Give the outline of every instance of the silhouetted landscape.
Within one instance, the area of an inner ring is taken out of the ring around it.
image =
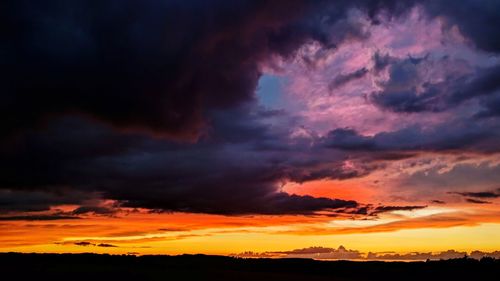
[[[343,261],[318,261],[310,259],[248,259],[220,256],[198,255],[164,256],[105,255],[93,254],[34,254],[4,253],[0,256],[0,269],[7,278],[2,280],[208,280],[342,280],[346,281],[357,280],[498,280],[500,272],[500,259],[484,258],[480,260],[472,259],[466,257],[458,259],[420,262],[387,262],[375,261],[365,262]]]

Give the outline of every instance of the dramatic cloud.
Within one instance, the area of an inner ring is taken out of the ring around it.
[[[456,5],[450,6],[448,1],[437,1],[430,0],[426,1],[422,1],[428,12],[435,16],[441,17],[446,20],[449,27],[455,25],[459,27],[460,31],[472,41],[480,48],[490,52],[500,53],[500,39],[496,36],[497,32],[496,28],[500,23],[500,15],[496,12],[500,7],[500,3],[493,1],[486,1],[464,0],[460,1],[460,5]],[[471,17],[469,11],[474,11],[477,16]]]
[[[26,190],[8,189],[10,188],[4,189],[0,188],[0,212],[8,213],[11,212],[37,212],[50,210],[50,207],[54,205],[71,204],[80,204],[95,197],[95,194],[90,194],[76,190],[59,190],[56,192],[49,190]]]
[[[252,117],[238,112],[220,120],[216,129],[209,137],[195,145],[154,140],[142,135],[114,133],[105,127],[92,125],[80,119],[64,119],[43,133],[28,134],[23,139],[24,144],[6,154],[0,163],[2,167],[2,182],[4,186],[24,190],[20,193],[9,192],[9,205],[16,199],[28,208],[33,204],[22,199],[26,194],[49,194],[40,199],[42,206],[66,204],[67,200],[49,201],[57,194],[69,194],[80,193],[86,195],[73,202],[84,205],[74,210],[72,214],[113,214],[109,208],[85,206],[84,198],[94,196],[117,200],[124,206],[174,211],[232,214],[262,213],[267,214],[311,214],[321,210],[331,210],[357,207],[357,202],[286,194],[278,190],[280,182],[289,178],[296,178],[310,168],[309,178],[334,177],[344,177],[350,172],[342,170],[325,175],[314,172],[315,165],[324,164],[325,160],[317,161],[314,150],[297,147],[294,153],[286,152],[293,147],[285,144],[286,138],[268,130],[267,126],[260,124],[261,119],[248,119],[245,126],[239,125],[243,118]],[[308,159],[300,159],[308,150],[311,154]],[[31,177],[24,177],[29,172]]]
[[[424,153],[449,154],[473,153],[482,155],[499,152],[500,48],[495,26],[500,17],[495,12],[498,4],[481,1],[461,1],[464,8],[452,7],[444,1],[299,1],[104,1],[41,1],[19,0],[2,4],[0,24],[4,35],[1,67],[6,70],[2,78],[0,110],[0,212],[8,215],[3,220],[38,218],[17,213],[49,211],[58,206],[71,205],[74,210],[38,219],[87,217],[93,215],[112,216],[120,207],[145,208],[155,212],[186,212],[231,215],[262,214],[339,215],[375,215],[384,212],[424,209],[423,203],[385,203],[363,202],[335,197],[291,194],[281,189],[289,182],[301,184],[317,180],[347,181],[365,177],[388,167],[388,163],[416,157]],[[267,105],[255,93],[261,75],[273,75],[284,81],[294,80],[281,90],[280,101]],[[489,197],[462,188],[459,194],[474,204]],[[477,11],[476,17],[464,17],[465,9]],[[408,181],[420,175],[416,172],[406,174]],[[107,200],[116,202],[112,205],[98,204]]]
[[[193,138],[199,134],[204,122],[204,111],[209,108],[224,108],[252,99],[261,72],[260,64],[274,55],[287,57],[308,40],[314,40],[331,48],[345,40],[359,36],[357,28],[344,20],[347,9],[357,3],[348,4],[341,1],[332,5],[302,1],[239,1],[228,3],[224,1],[140,1],[142,2],[109,0],[96,3],[77,1],[70,4],[56,0],[40,3],[36,1],[23,0],[6,2],[2,9],[1,25],[5,35],[3,69],[7,70],[2,92],[1,115],[3,135],[24,128],[42,124],[49,118],[57,114],[78,113],[127,129],[143,129],[165,135]],[[384,1],[374,1],[366,7],[372,11],[385,6]],[[330,28],[334,28],[336,32],[330,37]],[[388,0],[387,7],[397,6]]]
[[[447,123],[433,128],[425,128],[418,126],[407,127],[396,131],[379,133],[373,136],[364,136],[352,129],[348,128],[339,128],[330,132],[323,140],[325,146],[332,148],[356,151],[370,151],[374,152],[393,151],[449,151],[458,150],[482,152],[498,152],[500,148],[496,145],[500,137],[494,130],[498,128],[498,123],[488,123],[472,122],[468,120],[461,122],[459,121],[453,122],[454,127]]]
[[[381,82],[381,91],[373,93],[369,96],[370,101],[385,109],[400,112],[443,111],[459,105],[469,99],[486,97],[497,94],[500,89],[500,65],[476,70],[473,74],[466,73],[471,70],[458,71],[464,62],[452,62],[447,56],[433,62],[426,58],[392,59],[393,63],[389,64],[390,58],[385,58],[375,57],[375,66],[379,68],[383,65],[389,65],[389,80]],[[446,76],[434,82],[437,77],[425,77],[441,66],[454,67],[446,70]]]

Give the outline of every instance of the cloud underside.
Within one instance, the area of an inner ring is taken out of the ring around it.
[[[365,15],[370,25],[377,25],[381,19],[404,16],[417,4],[430,18],[439,17],[450,27],[454,26],[481,51],[497,55],[500,50],[496,27],[500,20],[497,9],[477,1],[463,1],[461,6],[485,15],[471,19],[463,14],[465,10],[446,5],[445,1],[333,1],[238,1],[234,2],[176,1],[102,1],[98,3],[52,1],[46,2],[23,0],[6,2],[0,12],[0,21],[4,35],[2,68],[8,70],[1,82],[0,123],[0,213],[47,211],[57,205],[80,205],[69,217],[89,214],[111,215],[114,211],[88,202],[108,199],[117,201],[117,207],[145,208],[155,211],[173,211],[230,215],[255,214],[349,214],[372,215],[387,211],[424,208],[419,205],[369,207],[355,201],[290,194],[280,190],[285,182],[301,183],[321,179],[343,180],[365,176],[385,166],[385,162],[412,156],[422,152],[466,151],[476,153],[499,152],[499,66],[472,69],[465,77],[457,75],[439,82],[429,83],[414,80],[432,64],[431,58],[397,58],[381,55],[374,58],[374,69],[366,67],[337,76],[328,86],[333,89],[363,78],[375,71],[387,71],[389,80],[379,85],[379,91],[366,94],[366,101],[386,111],[401,114],[453,112],[454,118],[433,128],[414,126],[367,136],[351,128],[332,128],[329,134],[290,138],[290,132],[301,124],[289,112],[264,108],[256,102],[255,91],[264,66],[277,57],[287,61],[296,59],[300,48],[312,42],[320,44],[325,51],[334,51],[341,45],[365,40],[369,35],[351,19],[350,11],[355,8]],[[63,216],[32,217],[14,214],[3,220],[46,220],[67,218]],[[461,114],[456,110],[472,102],[480,109],[472,114]],[[492,197],[463,193],[470,203],[488,203],[484,199]],[[355,166],[345,165],[346,159],[355,162]]]

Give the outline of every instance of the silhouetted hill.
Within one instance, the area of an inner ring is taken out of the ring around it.
[[[285,280],[337,280],[341,281],[362,280],[417,280],[421,281],[440,280],[500,280],[500,260],[485,258],[478,261],[466,258],[440,261],[416,262],[364,262],[342,261],[320,261],[305,259],[247,259],[218,256],[194,255],[170,256],[148,256],[81,254],[32,254],[4,253],[0,256],[0,269],[2,280],[88,280],[92,281],[104,280],[231,280],[243,281],[248,280],[270,280],[274,281]]]

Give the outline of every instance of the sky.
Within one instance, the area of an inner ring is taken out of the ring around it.
[[[417,259],[461,256],[465,253],[500,255],[500,111],[500,2],[492,0],[460,0],[451,5],[446,0],[218,1],[130,0],[76,1],[17,0],[0,3],[0,63],[2,67],[0,103],[0,251],[61,253],[166,254],[200,253],[254,257],[295,257],[371,259]]]

